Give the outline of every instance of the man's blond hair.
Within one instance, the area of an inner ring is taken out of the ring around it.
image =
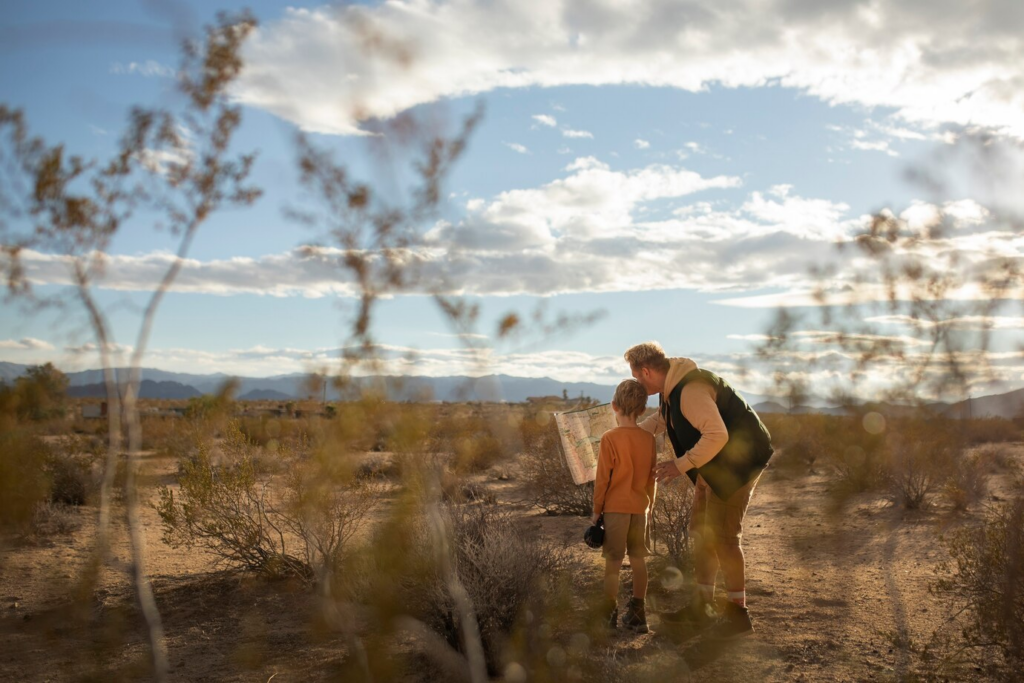
[[[613,400],[620,413],[628,417],[638,417],[643,413],[646,408],[648,397],[647,392],[641,384],[632,378],[621,382],[616,389]]]
[[[669,362],[661,345],[655,341],[651,341],[636,345],[627,350],[624,355],[624,359],[629,363],[631,370],[646,368],[662,372],[667,372],[669,368]]]

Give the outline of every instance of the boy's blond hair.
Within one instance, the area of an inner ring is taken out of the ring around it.
[[[646,368],[662,372],[667,372],[669,368],[669,362],[661,345],[655,341],[650,341],[633,346],[624,353],[624,359],[629,363],[631,370]]]
[[[620,413],[628,417],[635,418],[640,416],[646,408],[648,397],[647,392],[641,384],[633,379],[628,379],[621,382],[617,387],[614,396],[613,401]]]

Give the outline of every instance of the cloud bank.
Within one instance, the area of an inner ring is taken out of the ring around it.
[[[468,198],[461,219],[434,224],[404,256],[419,278],[407,294],[450,293],[499,296],[685,289],[734,295],[721,302],[746,307],[819,305],[812,292],[819,282],[811,273],[813,267],[831,267],[832,303],[885,300],[889,294],[882,286],[855,282],[863,258],[857,249],[837,250],[835,245],[860,233],[871,218],[851,215],[849,206],[831,200],[801,197],[787,184],[749,193],[736,205],[725,207],[716,200],[694,200],[693,195],[740,188],[738,176],[705,177],[681,167],[657,164],[621,172],[590,156],[569,163],[562,177],[541,186],[507,191],[488,199]],[[357,295],[356,287],[339,263],[344,252],[332,247],[311,247],[258,257],[185,262],[173,291],[222,295],[247,294],[312,297]],[[1024,259],[1024,237],[990,226],[987,210],[970,200],[962,200],[939,206],[916,201],[900,215],[911,230],[926,231],[941,223],[945,234],[912,246],[914,256],[942,264],[945,254],[955,252],[963,269],[982,269],[994,263],[993,256]],[[172,254],[156,252],[138,255],[107,255],[100,287],[125,291],[151,290],[172,261]],[[27,278],[35,284],[71,284],[68,265],[61,256],[25,250],[22,254]],[[976,299],[986,294],[967,287],[945,293],[949,298]]]
[[[245,47],[246,70],[236,92],[240,101],[269,111],[312,132],[361,135],[360,122],[374,117],[387,118],[416,105],[504,88],[629,84],[670,87],[696,92],[715,85],[731,88],[776,85],[803,90],[827,103],[891,108],[902,121],[930,129],[944,123],[991,128],[1024,139],[1024,6],[1015,2],[967,3],[950,0],[878,0],[868,3],[833,1],[811,3],[788,0],[735,0],[725,3],[682,3],[675,0],[642,0],[626,3],[595,3],[588,0],[393,0],[377,5],[288,9],[281,19],[262,25]]]

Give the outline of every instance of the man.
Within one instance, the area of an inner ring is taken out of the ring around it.
[[[727,382],[711,372],[699,369],[694,361],[684,358],[667,358],[658,342],[647,342],[630,348],[624,355],[634,377],[650,395],[659,394],[659,411],[639,424],[654,435],[666,430],[676,455],[676,460],[659,464],[655,471],[658,482],[668,482],[685,473],[694,483],[695,489],[690,529],[695,545],[695,569],[698,591],[688,607],[677,613],[662,615],[666,621],[685,620],[702,627],[708,619],[708,607],[714,604],[715,579],[719,568],[723,571],[728,598],[725,610],[708,634],[714,639],[752,634],[753,628],[746,606],[744,556],[741,546],[742,520],[759,477],[773,453],[770,435],[757,415]]]

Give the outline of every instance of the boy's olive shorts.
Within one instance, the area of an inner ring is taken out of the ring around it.
[[[742,522],[753,492],[759,478],[757,477],[737,491],[726,500],[720,499],[701,477],[698,477],[695,487],[690,529],[691,533],[702,536],[707,542],[716,542],[728,545],[739,545],[742,537]]]
[[[649,539],[647,520],[647,514],[637,514],[605,512],[604,517],[605,534],[602,554],[605,558],[621,560],[627,554],[631,557],[647,557],[650,553],[648,545]]]

